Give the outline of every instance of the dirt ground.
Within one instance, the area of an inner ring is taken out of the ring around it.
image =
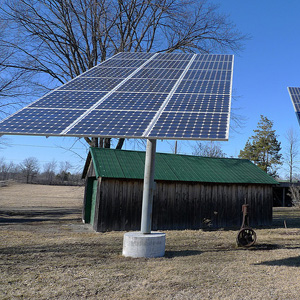
[[[80,222],[83,192],[83,187],[65,187],[26,185],[13,185],[6,187],[0,187],[0,299],[159,299],[300,299],[300,211],[291,209],[274,209],[274,227],[255,229],[258,238],[257,244],[249,249],[238,248],[235,243],[237,231],[233,230],[203,231],[205,230],[167,231],[166,254],[164,258],[148,259],[136,259],[126,258],[121,255],[123,232],[96,233]]]

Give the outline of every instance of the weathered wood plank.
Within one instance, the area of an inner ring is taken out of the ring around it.
[[[263,225],[270,225],[272,220],[272,186],[251,185],[221,184],[174,182],[158,181],[154,193],[152,228],[154,230],[171,229],[197,229],[206,227],[210,225],[215,228],[236,226],[240,227],[242,220],[241,208],[245,201],[250,205],[251,213],[250,218],[252,226]],[[104,179],[98,181],[95,217],[95,224],[94,228],[98,231],[121,230],[140,230],[140,225],[143,184],[142,180]]]

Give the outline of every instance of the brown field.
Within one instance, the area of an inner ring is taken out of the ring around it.
[[[256,229],[258,240],[256,245],[249,249],[237,248],[235,242],[237,231],[233,230],[203,231],[204,230],[167,231],[166,254],[164,258],[148,259],[137,259],[125,258],[121,256],[123,232],[96,233],[80,222],[83,191],[83,187],[66,187],[27,185],[12,185],[7,187],[0,187],[0,299],[158,299],[300,299],[300,211],[293,209],[274,209],[274,226],[270,228]]]

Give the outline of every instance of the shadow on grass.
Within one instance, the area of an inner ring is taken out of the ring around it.
[[[37,222],[50,221],[54,219],[46,218],[40,218],[36,219],[30,218],[6,218],[0,217],[0,226],[3,226],[9,224],[13,224],[28,223]]]
[[[181,250],[177,251],[165,251],[165,256],[166,258],[181,257],[192,256],[199,255],[203,253],[203,251],[193,250]]]
[[[266,244],[256,244],[248,248],[247,247],[241,248],[239,249],[243,249],[253,251],[265,251],[263,250],[267,251],[274,250],[282,248],[280,245],[274,244],[270,244],[264,243]]]
[[[56,209],[41,209],[23,210],[25,211],[18,210],[4,211],[0,211],[0,225],[13,224],[29,223],[33,222],[54,221],[58,221],[69,216],[68,221],[77,221],[80,217],[74,219],[74,214],[80,215],[82,210],[76,209],[60,209],[54,208]]]
[[[291,257],[283,259],[277,260],[268,261],[257,264],[254,265],[259,265],[276,266],[281,266],[296,267],[300,267],[300,256],[296,256],[298,257]]]
[[[62,220],[59,218],[19,218],[4,218],[0,217],[0,226],[4,226],[10,224],[23,224],[30,223],[43,222],[52,221],[57,222]],[[64,219],[70,222],[80,221],[78,220],[80,220],[79,216],[78,218],[70,218]]]
[[[9,255],[9,259],[14,260],[19,260],[21,256],[23,262],[32,260],[32,258],[39,259],[39,257],[35,255],[39,253],[44,253],[45,257],[47,260],[51,257],[54,258],[54,257],[63,259],[63,257],[90,258],[94,258],[99,259],[110,255],[119,253],[119,249],[120,247],[119,243],[115,243],[112,245],[107,241],[99,243],[89,242],[65,243],[56,245],[49,243],[46,245],[26,245],[14,247],[4,247],[0,245],[0,255]],[[15,257],[11,257],[12,254]],[[44,259],[41,256],[40,259]]]

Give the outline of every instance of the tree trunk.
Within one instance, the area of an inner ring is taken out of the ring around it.
[[[122,147],[124,143],[125,139],[124,138],[120,138],[116,147],[116,149],[122,149]]]
[[[104,141],[104,148],[110,148],[111,144],[111,138],[105,138]]]

